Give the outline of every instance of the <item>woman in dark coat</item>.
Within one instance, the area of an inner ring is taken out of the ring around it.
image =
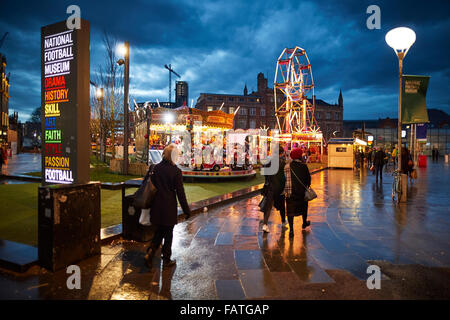
[[[289,236],[294,237],[293,229],[294,216],[302,215],[303,219],[302,229],[304,229],[310,225],[310,221],[307,220],[308,202],[304,198],[306,189],[304,188],[311,186],[311,176],[308,167],[302,160],[302,149],[293,149],[290,154],[291,162],[286,164],[284,171],[286,179],[285,192],[287,213],[290,230]]]
[[[155,233],[145,258],[150,269],[152,265],[152,260],[156,251],[160,246],[163,240],[162,255],[164,266],[171,266],[176,263],[170,259],[174,225],[177,224],[177,198],[184,213],[188,218],[190,215],[190,210],[187,202],[182,179],[182,171],[176,166],[175,161],[177,151],[175,145],[171,144],[164,149],[163,154],[163,160],[155,166],[151,175],[152,182],[157,190],[156,194],[151,206],[150,215],[150,221],[156,228]]]
[[[263,193],[265,200],[263,201],[264,205],[261,209],[264,214],[264,220],[262,230],[269,233],[268,222],[272,208],[273,207],[280,211],[281,218],[282,222],[282,227],[286,227],[285,215],[285,200],[284,195],[282,195],[284,189],[285,183],[284,171],[285,161],[284,149],[280,145],[279,150],[279,157],[278,170],[276,174],[272,175],[265,175],[265,183]],[[268,167],[272,166],[270,162],[267,166]]]

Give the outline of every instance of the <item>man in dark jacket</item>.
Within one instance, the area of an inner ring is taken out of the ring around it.
[[[381,147],[380,147],[375,154],[374,160],[374,164],[376,176],[376,183],[378,183],[378,175],[380,176],[380,180],[382,183],[382,170],[383,168],[386,155]]]
[[[150,215],[150,221],[156,228],[155,233],[150,246],[147,250],[147,254],[145,258],[150,269],[152,265],[152,260],[157,250],[163,241],[162,253],[163,263],[166,267],[174,265],[176,262],[171,260],[171,249],[173,234],[173,229],[178,220],[177,215],[177,198],[185,215],[189,218],[190,214],[190,210],[187,202],[182,179],[182,172],[175,164],[177,155],[177,151],[175,145],[171,144],[164,149],[163,154],[163,160],[154,167],[151,177],[153,183],[157,190],[156,194],[151,206]]]

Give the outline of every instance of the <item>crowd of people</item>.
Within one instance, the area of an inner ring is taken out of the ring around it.
[[[387,165],[391,165],[393,170],[398,164],[398,150],[395,146],[390,152],[385,150],[382,146],[378,146],[363,152],[360,150],[356,152],[355,157],[355,168],[363,168],[366,162],[367,166],[376,176],[376,180],[377,184],[379,179],[382,183],[383,175],[383,168],[387,166]],[[401,170],[403,174],[407,174],[412,179],[412,174],[415,166],[412,156],[408,148],[402,146],[401,151],[401,160],[402,158]]]

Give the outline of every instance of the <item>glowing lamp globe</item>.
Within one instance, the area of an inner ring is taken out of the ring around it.
[[[119,44],[116,49],[117,50],[117,54],[122,57],[125,57],[127,54],[127,49],[125,45],[126,44]]]
[[[101,99],[102,97],[102,90],[99,88],[97,88],[96,93],[97,99]]]
[[[168,113],[164,115],[164,119],[166,123],[172,123],[174,119],[174,116],[172,114]]]
[[[386,42],[390,47],[394,49],[395,52],[403,52],[406,56],[406,54],[409,49],[414,43],[416,39],[416,34],[412,29],[405,27],[399,27],[391,30],[386,34],[385,38]]]

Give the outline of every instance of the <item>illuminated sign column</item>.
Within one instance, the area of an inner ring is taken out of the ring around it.
[[[89,21],[81,20],[81,29],[67,29],[65,21],[41,28],[41,100],[42,134],[42,184],[58,184],[85,183],[89,181],[89,159],[90,145],[89,132],[90,110],[89,104],[90,54],[89,50],[90,36]]]

